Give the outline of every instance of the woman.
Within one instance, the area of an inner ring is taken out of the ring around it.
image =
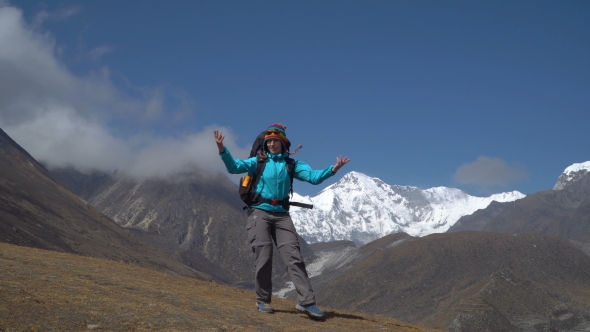
[[[256,302],[259,310],[266,313],[272,313],[271,303],[272,287],[271,279],[273,242],[277,247],[283,260],[287,266],[287,270],[298,294],[297,310],[316,318],[324,318],[324,312],[315,305],[315,297],[301,254],[296,231],[289,213],[282,205],[276,203],[288,198],[291,184],[285,159],[291,154],[288,150],[290,143],[286,136],[284,125],[276,123],[268,127],[263,145],[265,155],[267,159],[265,167],[255,190],[262,198],[261,203],[249,207],[247,226],[248,240],[255,255],[255,290],[257,295]],[[294,178],[303,181],[313,184],[319,184],[332,176],[344,165],[349,162],[349,158],[338,156],[336,164],[321,170],[314,170],[306,163],[299,161],[295,161]],[[257,156],[244,160],[234,159],[228,150],[223,144],[224,136],[221,132],[216,130],[214,134],[219,153],[229,173],[234,174],[249,173],[254,175],[257,165]]]

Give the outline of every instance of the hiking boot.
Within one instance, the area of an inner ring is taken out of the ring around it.
[[[257,307],[259,311],[266,313],[273,313],[273,309],[267,304],[262,302],[257,302]]]
[[[305,305],[297,304],[296,306],[296,310],[307,314],[315,318],[324,318],[324,312],[315,305],[315,303]]]

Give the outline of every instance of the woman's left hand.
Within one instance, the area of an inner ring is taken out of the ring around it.
[[[351,160],[347,157],[338,156],[336,165],[333,166],[332,171],[334,173],[336,173],[339,169],[350,161]]]

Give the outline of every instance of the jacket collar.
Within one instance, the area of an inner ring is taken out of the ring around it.
[[[282,152],[277,154],[273,154],[269,152],[267,152],[268,157],[269,157],[274,160],[283,159],[289,154],[286,152]]]

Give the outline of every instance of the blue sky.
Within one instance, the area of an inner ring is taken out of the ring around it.
[[[0,104],[0,125],[34,156],[56,166],[67,163],[84,168],[125,169],[138,174],[164,174],[178,169],[186,162],[202,163],[206,167],[219,167],[211,131],[218,127],[229,133],[228,146],[241,156],[258,133],[273,121],[288,125],[287,133],[292,143],[305,145],[296,157],[319,169],[332,164],[340,153],[353,159],[335,178],[319,186],[296,183],[295,191],[311,196],[352,169],[392,184],[426,187],[454,186],[476,196],[515,189],[527,194],[552,188],[559,175],[569,165],[590,160],[590,1],[179,1],[172,6],[164,1],[66,1],[6,1],[0,9],[0,29],[10,27],[15,34],[0,35],[0,83],[6,94]],[[13,55],[5,50],[22,40]]]

